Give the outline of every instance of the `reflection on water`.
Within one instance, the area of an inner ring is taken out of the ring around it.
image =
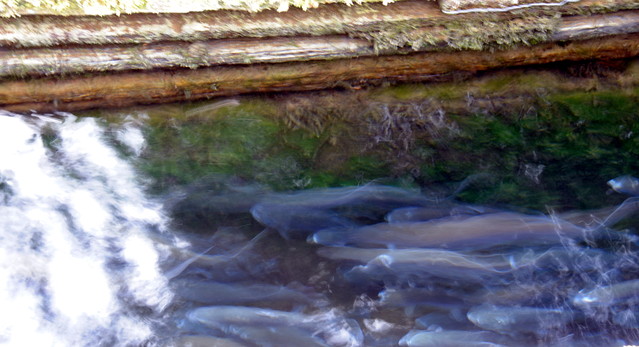
[[[573,192],[600,190],[599,209],[586,211],[558,207],[532,211],[526,197],[517,205],[517,194],[480,163],[464,178],[438,185],[427,183],[426,175],[438,176],[434,153],[421,153],[431,146],[457,159],[462,149],[436,142],[443,139],[461,141],[475,120],[454,118],[420,104],[374,105],[364,128],[345,129],[291,117],[288,121],[313,130],[311,139],[283,129],[274,121],[242,114],[237,118],[213,115],[210,123],[192,122],[203,113],[242,105],[236,100],[195,108],[182,121],[150,119],[143,114],[125,116],[110,124],[100,118],[77,118],[71,114],[31,115],[0,114],[0,306],[0,344],[15,346],[47,345],[66,346],[536,346],[618,346],[639,342],[639,262],[633,220],[638,208],[637,180],[627,175],[609,181],[591,182],[587,189],[572,185]],[[517,165],[514,171],[534,188],[551,179],[555,165],[581,165],[577,157],[571,162],[552,162],[549,152],[565,159],[564,148],[554,147],[544,153],[527,135],[517,139],[514,132],[489,121],[501,141],[547,159]],[[339,152],[371,151],[374,145],[401,156],[408,164],[385,169],[372,157],[343,160]],[[486,204],[485,187],[502,184],[498,195],[510,191],[509,204]],[[368,181],[364,178],[382,171],[409,173],[414,180]],[[356,135],[361,148],[342,148],[328,154],[325,148],[344,141],[337,135]],[[339,162],[346,166],[343,175],[366,170],[357,183],[336,180],[341,168],[325,166]],[[170,175],[178,184],[150,198],[145,187],[170,183]],[[517,124],[522,135],[533,127],[529,119]],[[551,128],[534,123],[544,142]],[[178,158],[169,158],[164,146],[174,146]],[[429,164],[417,171],[419,156]],[[266,185],[280,178],[289,183]],[[637,166],[630,162],[613,168]],[[262,170],[262,176],[249,170]]]

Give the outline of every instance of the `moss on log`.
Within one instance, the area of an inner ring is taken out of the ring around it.
[[[370,57],[310,62],[224,66],[187,70],[163,71],[81,76],[61,80],[55,79],[37,79],[21,81],[7,81],[0,83],[0,108],[17,111],[36,109],[43,111],[72,110],[97,107],[124,106],[140,103],[157,103],[184,100],[193,100],[244,93],[313,90],[342,86],[352,86],[388,80],[401,81],[415,81],[424,80],[455,71],[478,71],[507,66],[518,66],[547,63],[568,60],[605,59],[616,59],[639,55],[639,33],[619,36],[558,44],[551,43],[496,52],[433,52],[381,57]]]

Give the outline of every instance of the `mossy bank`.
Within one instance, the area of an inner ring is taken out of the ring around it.
[[[606,181],[619,175],[639,173],[639,161],[639,62],[635,61],[591,62],[576,65],[487,73],[481,76],[451,75],[451,81],[432,84],[393,85],[364,90],[335,90],[318,93],[254,96],[113,112],[98,112],[109,120],[119,121],[123,114],[148,116],[144,126],[148,141],[138,166],[153,179],[151,190],[159,194],[174,186],[185,186],[212,175],[224,175],[282,190],[363,184],[371,182],[418,187],[435,197],[447,196],[466,178],[473,177],[456,198],[475,203],[518,206],[537,209],[593,208],[622,200],[620,194],[607,194]]]

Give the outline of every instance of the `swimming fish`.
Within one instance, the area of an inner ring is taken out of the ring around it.
[[[310,332],[302,329],[286,326],[273,326],[269,327],[251,326],[235,326],[229,329],[229,333],[258,346],[267,347],[330,347],[327,343]]]
[[[276,303],[288,303],[293,305],[319,303],[321,298],[319,294],[313,293],[308,294],[283,286],[256,283],[252,284],[236,283],[223,283],[211,281],[200,281],[189,279],[171,281],[171,286],[174,292],[184,299],[195,302],[211,305],[223,305],[242,304],[259,302]]]
[[[415,326],[420,329],[429,330],[431,331],[444,329],[447,330],[468,330],[472,325],[465,316],[461,319],[459,319],[453,315],[449,313],[437,312],[433,312],[419,317],[415,319]]]
[[[171,340],[165,347],[232,347],[251,347],[244,343],[228,338],[217,337],[204,335],[185,335]]]
[[[388,250],[384,253],[377,256],[364,265],[356,266],[344,275],[348,278],[355,279],[364,276],[370,279],[384,281],[390,283],[407,283],[414,280],[429,281],[432,276],[448,279],[470,282],[482,282],[488,279],[507,274],[511,270],[509,260],[498,257],[482,260],[477,257],[467,256],[461,253],[451,251],[435,249],[399,249],[397,250]]]
[[[388,212],[398,208],[410,206],[423,206],[433,203],[419,192],[395,187],[369,184],[364,186],[354,187],[315,189],[283,194],[270,194],[264,197],[251,208],[251,213],[255,220],[268,227],[277,230],[285,239],[305,239],[308,235],[320,230],[334,227],[347,228],[353,228],[358,226],[362,223],[376,223],[381,221]]]
[[[575,318],[573,311],[556,308],[518,307],[498,306],[485,304],[471,308],[467,314],[468,319],[480,328],[506,334],[514,335],[518,333],[532,333],[543,337],[549,330],[559,328],[567,324]]]
[[[411,330],[399,342],[399,346],[416,347],[493,347],[504,346],[497,342],[506,340],[506,338],[492,332],[486,331],[443,330],[437,331]]]
[[[426,206],[434,202],[417,191],[404,189],[396,187],[373,184],[361,185],[363,186],[332,188],[320,188],[284,194],[272,194],[266,197],[261,201],[264,203],[271,203],[290,206],[306,207],[318,209],[329,209],[338,207],[351,206],[357,205],[363,208],[367,207],[372,208],[376,207],[390,210],[401,207],[414,206]]]
[[[622,300],[626,300],[632,298],[636,299],[639,298],[639,279],[620,282],[610,285],[597,287],[591,290],[582,290],[576,295],[574,297],[572,301],[574,305],[584,307],[604,307],[618,303]]]
[[[384,306],[404,308],[412,311],[417,307],[425,307],[432,310],[434,309],[448,311],[467,309],[467,303],[458,295],[453,295],[458,293],[452,293],[448,296],[445,290],[437,290],[422,288],[403,288],[401,289],[389,288],[378,293],[379,299],[379,303]]]
[[[634,177],[629,175],[625,175],[610,180],[606,183],[615,191],[624,194],[632,196],[639,196],[639,178]]]
[[[168,279],[172,279],[178,276],[186,270],[192,263],[199,263],[208,267],[216,267],[221,266],[228,267],[233,261],[237,259],[240,254],[253,246],[268,233],[267,229],[259,233],[243,246],[234,253],[229,255],[223,254],[209,255],[205,254],[213,248],[213,246],[198,254],[191,254],[194,253],[187,250],[183,250],[191,255],[191,256],[171,269],[165,272],[165,277]]]
[[[192,322],[201,324],[207,327],[219,330],[229,334],[241,334],[251,327],[258,327],[276,330],[289,328],[294,329],[296,333],[300,331],[305,331],[310,335],[318,336],[321,334],[327,344],[332,345],[357,347],[361,345],[363,334],[358,324],[354,321],[342,318],[333,311],[309,315],[297,312],[292,312],[244,306],[208,306],[193,309],[187,313],[187,319]],[[259,344],[259,342],[251,341]]]
[[[424,222],[388,223],[381,223],[353,229],[333,228],[319,231],[309,237],[309,241],[318,244],[333,246],[383,247],[392,248],[425,247],[434,247],[455,250],[471,249],[471,250],[488,248],[503,245],[549,245],[560,244],[564,238],[582,237],[587,230],[565,221],[541,215],[529,215],[512,212],[501,212],[474,216],[459,216],[436,219]]]
[[[390,223],[405,222],[411,222],[424,221],[452,216],[467,215],[477,215],[489,213],[500,212],[501,210],[485,207],[468,205],[454,204],[443,204],[441,205],[422,207],[407,207],[396,209],[386,215],[386,221]]]
[[[285,239],[306,239],[308,235],[323,229],[334,227],[355,227],[357,224],[350,220],[341,216],[333,211],[297,206],[274,204],[258,203],[252,207],[250,211],[254,219],[267,227],[274,229]]]
[[[202,324],[206,326],[224,331],[228,331],[229,327],[236,325],[260,325],[272,326],[276,325],[293,326],[313,328],[319,320],[312,316],[308,316],[298,312],[291,312],[253,307],[237,306],[208,306],[196,308],[187,313],[187,317],[190,321]]]

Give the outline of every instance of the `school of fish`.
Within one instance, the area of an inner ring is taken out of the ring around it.
[[[607,183],[615,194],[631,195],[622,204],[597,211],[556,213],[520,212],[499,208],[462,204],[453,198],[432,199],[415,190],[372,184],[355,187],[316,189],[287,193],[274,193],[251,186],[235,187],[230,183],[225,192],[199,200],[199,210],[182,195],[168,206],[175,215],[184,216],[184,207],[214,220],[229,220],[221,217],[232,215],[236,225],[213,225],[215,236],[190,236],[190,247],[174,247],[173,264],[165,270],[175,297],[175,330],[165,345],[182,346],[621,346],[639,343],[639,244],[632,230],[632,215],[638,211],[639,179],[624,175]]]

